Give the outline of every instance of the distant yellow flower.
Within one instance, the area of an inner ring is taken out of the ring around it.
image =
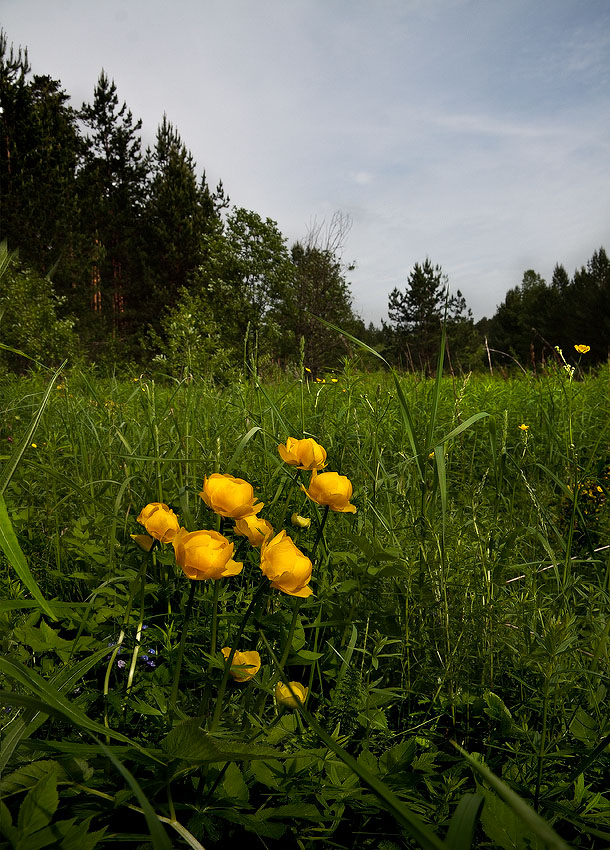
[[[259,547],[265,539],[274,533],[273,527],[268,521],[255,515],[252,515],[236,520],[235,525],[235,530],[238,535],[245,536],[253,547]]]
[[[276,686],[275,693],[276,701],[278,705],[287,708],[295,709],[298,703],[303,704],[307,696],[308,688],[297,682],[290,682],[290,688],[279,681]],[[291,688],[295,695],[293,696],[291,692]]]
[[[321,470],[326,464],[327,454],[325,449],[312,438],[300,439],[289,437],[284,445],[278,445],[278,451],[282,460],[289,465],[297,467],[302,470]]]
[[[311,375],[311,369],[308,367],[304,367],[306,372],[310,373]]]
[[[328,472],[319,474],[314,468],[308,490],[301,485],[305,493],[315,502],[322,506],[327,506],[333,511],[355,513],[357,508],[349,502],[353,493],[351,481],[347,477],[334,472]]]
[[[38,447],[36,443],[32,442],[34,443],[31,443],[31,447],[33,448],[37,448]]]
[[[232,560],[234,545],[218,532],[210,530],[200,530],[189,533],[182,527],[175,537],[173,543],[176,561],[188,578],[195,580],[215,580],[225,577],[236,575],[242,571],[243,564]]]
[[[524,432],[528,431],[530,426],[526,424],[522,424],[518,426],[520,430],[524,431]]]
[[[172,541],[180,529],[180,525],[176,514],[165,503],[153,502],[145,506],[141,511],[137,518],[137,522],[143,525],[148,533],[162,543],[167,543]]]
[[[253,678],[259,670],[261,666],[261,661],[260,654],[256,651],[235,651],[231,666],[230,675],[238,682],[246,682]],[[231,652],[231,647],[224,647],[221,651],[226,661],[229,657]]]
[[[261,556],[260,565],[262,573],[271,581],[271,586],[291,596],[306,598],[312,594],[312,589],[308,587],[312,572],[312,561],[300,551],[283,529],[281,532],[271,539],[266,539],[261,546]]]
[[[263,503],[255,505],[256,500],[252,486],[244,480],[228,474],[214,473],[210,476],[205,478],[203,489],[199,495],[208,506],[217,514],[226,518],[239,519],[259,513],[263,507]]]
[[[582,344],[576,344],[574,347],[577,352],[581,354],[585,354],[589,352],[590,350],[590,346]]]
[[[338,379],[337,378],[333,378],[332,377],[331,382],[336,383],[338,383]]]

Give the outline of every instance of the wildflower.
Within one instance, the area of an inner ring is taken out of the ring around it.
[[[213,473],[210,477],[205,477],[202,491],[199,495],[208,506],[216,513],[226,518],[240,519],[259,513],[265,503],[255,504],[256,500],[252,486],[244,480],[228,474]]]
[[[200,530],[189,533],[182,527],[175,537],[173,543],[176,560],[188,578],[195,580],[219,579],[223,577],[235,575],[241,572],[243,564],[232,560],[234,545],[218,532],[210,530]]]
[[[273,528],[268,521],[255,515],[251,515],[237,520],[235,524],[235,530],[238,535],[245,536],[253,547],[259,547],[265,539],[273,534]]]
[[[331,382],[334,383],[338,383],[338,380],[340,379],[335,378],[331,378]]]
[[[528,431],[530,426],[526,424],[523,423],[518,426],[520,430],[526,432]]]
[[[308,587],[312,571],[312,561],[301,552],[284,530],[283,530],[273,538],[264,541],[261,547],[261,560],[260,564],[262,572],[271,581],[271,586],[289,595],[306,598],[312,594],[312,590]]]
[[[590,350],[590,346],[582,344],[578,344],[574,345],[574,347],[577,352],[581,354],[585,354],[589,352]]]
[[[286,445],[278,445],[278,451],[283,461],[291,466],[295,466],[303,470],[318,470],[323,469],[326,464],[327,453],[324,448],[311,438],[303,439],[297,439],[290,437],[286,440]]]
[[[32,442],[31,445],[32,448],[36,448],[38,447],[36,443]]]
[[[304,367],[306,372],[310,373],[311,375],[311,369],[308,367]]]
[[[282,683],[278,681],[275,691],[275,696],[278,706],[294,709],[297,707],[297,702],[303,704],[308,694],[308,688],[297,682],[290,682],[290,688]]]
[[[180,527],[177,516],[165,503],[153,502],[144,507],[137,518],[137,521],[145,527],[147,532],[153,537],[163,543],[171,542],[179,531]]]
[[[230,672],[231,676],[238,682],[246,682],[253,678],[259,670],[261,665],[261,661],[260,654],[256,651],[235,651]],[[229,657],[231,652],[231,647],[224,647],[221,651],[226,661]]]
[[[293,513],[291,517],[291,522],[293,526],[297,528],[304,529],[309,528],[311,524],[311,519],[303,517],[296,513]]]
[[[351,481],[346,477],[335,472],[327,472],[318,475],[317,471],[313,470],[310,482],[309,489],[302,487],[305,493],[314,501],[323,506],[328,506],[332,511],[355,513],[357,508],[349,502],[353,493]]]
[[[126,664],[126,661],[122,659],[120,659],[115,663],[117,663],[117,667],[121,669],[125,668]]]

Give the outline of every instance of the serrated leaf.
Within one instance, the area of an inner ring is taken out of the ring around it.
[[[517,814],[492,791],[480,786],[479,791],[485,800],[480,819],[485,833],[495,846],[504,850],[544,850],[544,845]]]
[[[227,795],[234,800],[242,804],[247,804],[249,800],[249,792],[240,768],[233,762],[228,765],[223,781],[223,786]]]
[[[226,761],[240,761],[256,759],[285,758],[289,756],[271,748],[239,741],[230,740],[213,736],[200,728],[198,719],[190,719],[174,727],[162,743],[162,750],[171,757],[190,762],[200,763]]]
[[[59,801],[57,790],[57,776],[55,771],[51,771],[46,776],[42,777],[28,793],[22,803],[18,814],[18,828],[23,836],[30,835],[47,826],[50,822],[57,808]]]
[[[0,781],[0,796],[4,798],[31,788],[41,779],[45,777],[52,772],[55,772],[58,782],[64,782],[68,781],[67,775],[59,763],[53,760],[39,760],[20,767],[8,775],[4,775]]]

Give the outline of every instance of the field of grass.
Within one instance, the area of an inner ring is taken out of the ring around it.
[[[106,380],[87,372],[2,379],[0,498],[0,631],[2,643],[0,662],[0,848],[233,848],[239,840],[259,848],[452,848],[600,848],[610,846],[609,592],[610,588],[610,373],[574,374],[559,364],[540,376],[441,378],[360,373],[349,364],[337,375],[261,383],[253,379],[219,388],[194,379],[177,382],[146,376]],[[275,533],[284,530],[313,564],[310,597],[300,599],[272,586],[260,569],[261,553],[198,495],[211,473],[231,474],[250,482]],[[172,543],[150,542],[137,518],[146,504],[167,503],[187,530],[212,529],[229,539],[243,571],[216,581],[191,581],[177,564]],[[327,451],[327,470],[349,477],[356,513],[332,511],[305,495],[312,474],[284,463],[277,450],[289,438],[313,437]],[[246,682],[233,677],[221,648],[259,651],[261,669]],[[304,704],[286,687],[289,681],[308,689]]]

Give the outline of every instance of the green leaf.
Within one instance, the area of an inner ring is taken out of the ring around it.
[[[479,816],[485,800],[483,796],[478,794],[465,794],[460,800],[452,816],[445,840],[452,850],[470,850]]]
[[[9,840],[15,846],[19,834],[18,830],[12,823],[11,813],[5,803],[0,798],[0,836],[3,836]]]
[[[25,797],[19,811],[18,820],[18,827],[22,836],[28,836],[44,828],[50,823],[59,803],[59,797],[57,791],[57,773],[53,770],[41,778]]]
[[[493,842],[495,846],[504,850],[544,850],[545,845],[532,831],[513,809],[505,803],[491,790],[481,787],[479,790],[484,799],[484,806],[481,815],[481,823],[488,838]]]
[[[475,772],[482,776],[485,781],[522,821],[531,834],[535,835],[547,846],[548,850],[569,850],[568,846],[545,820],[538,814],[502,780],[497,777],[489,768],[465,750],[454,741],[451,741],[453,745],[462,755]],[[485,794],[487,806],[488,795]]]
[[[247,804],[249,800],[249,792],[241,771],[235,762],[233,762],[228,765],[223,781],[223,786],[226,793],[229,797],[240,804]]]
[[[3,775],[0,781],[0,796],[4,798],[31,788],[38,783],[39,780],[54,772],[58,782],[62,781],[64,782],[68,781],[67,774],[58,762],[53,760],[39,760],[20,767],[8,775]]]
[[[248,743],[247,741],[234,741],[214,736],[200,729],[200,719],[189,719],[174,727],[162,743],[162,750],[171,757],[186,761],[199,763],[229,761],[248,761],[254,759],[285,758],[293,757],[295,754],[286,754],[268,747]]]
[[[57,616],[44,598],[36,581],[30,570],[24,554],[20,547],[10,519],[4,499],[0,490],[0,547],[22,583],[28,590],[46,614],[53,620],[57,620]]]

